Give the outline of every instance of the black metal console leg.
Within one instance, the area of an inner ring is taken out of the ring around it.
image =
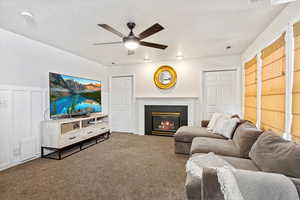
[[[41,147],[41,157],[44,158],[44,149],[45,148]]]

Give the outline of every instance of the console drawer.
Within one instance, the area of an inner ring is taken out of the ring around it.
[[[96,126],[91,129],[87,130],[86,130],[81,134],[83,135],[81,135],[83,139],[87,139],[98,135],[102,133],[108,132],[108,128],[107,128],[103,126]]]
[[[80,141],[81,140],[80,136],[80,132],[78,130],[78,132],[70,134],[66,134],[61,137],[59,142],[59,146],[62,147],[70,145]]]

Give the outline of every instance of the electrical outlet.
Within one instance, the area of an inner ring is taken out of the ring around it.
[[[2,99],[0,96],[0,108],[7,108],[8,106],[8,100],[6,98],[2,97]]]
[[[15,156],[19,156],[20,154],[20,148],[15,148],[13,151],[13,155]]]

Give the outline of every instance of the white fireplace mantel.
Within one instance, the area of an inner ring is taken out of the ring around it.
[[[164,96],[160,97],[154,96],[137,96],[136,95],[135,100],[136,105],[135,110],[136,115],[135,116],[135,120],[136,124],[135,133],[140,135],[144,135],[145,129],[145,105],[181,105],[188,106],[188,124],[189,126],[193,126],[197,124],[196,122],[199,117],[199,97],[195,97],[177,96],[179,97],[171,96]]]

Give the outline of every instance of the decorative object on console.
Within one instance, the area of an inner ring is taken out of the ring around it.
[[[109,138],[110,132],[108,125],[108,116],[99,114],[93,114],[89,117],[77,118],[63,119],[42,121],[42,138],[41,157],[44,158],[56,159],[61,160],[61,159],[73,154],[95,144],[96,144],[100,141],[103,141]],[[75,148],[78,150],[63,157],[64,152],[70,152],[70,150]],[[53,151],[45,155],[45,150]]]
[[[168,66],[160,66],[156,71],[154,75],[154,82],[157,87],[161,89],[167,89],[172,87],[176,84],[177,80],[177,74],[175,70],[172,67]]]

